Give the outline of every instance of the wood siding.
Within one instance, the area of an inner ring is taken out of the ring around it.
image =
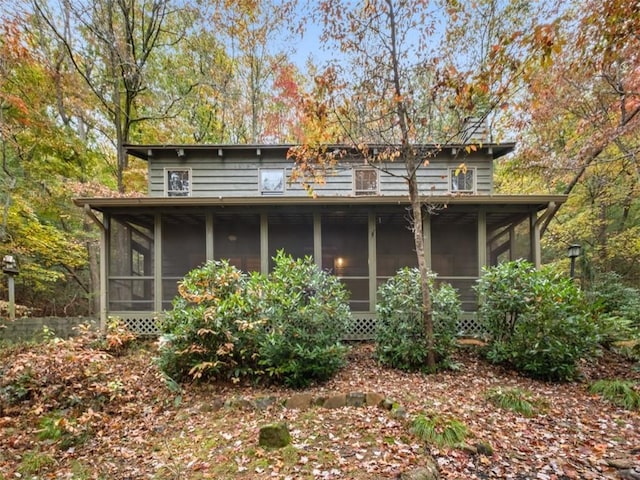
[[[306,192],[299,183],[289,183],[293,165],[284,158],[284,152],[268,150],[260,156],[253,150],[239,150],[223,151],[224,155],[219,157],[216,150],[199,150],[187,151],[185,156],[180,158],[171,150],[161,150],[155,152],[149,159],[149,197],[166,197],[166,170],[191,169],[190,197],[245,197],[264,196],[259,187],[260,169],[284,169],[286,180],[283,193],[271,195],[288,196],[307,196]],[[449,193],[449,169],[458,167],[462,163],[475,170],[477,194],[492,194],[493,161],[490,155],[475,153],[465,157],[454,157],[450,151],[445,151],[430,161],[430,165],[420,168],[418,172],[419,189],[422,194],[445,195]],[[332,196],[347,197],[354,196],[353,168],[362,167],[362,162],[342,162],[326,180],[326,185],[313,185],[314,192],[319,196]],[[391,164],[386,166],[389,172],[397,172],[397,176],[381,171],[379,173],[379,190],[378,195],[387,196],[407,195],[406,181],[400,176],[406,172],[403,164]]]

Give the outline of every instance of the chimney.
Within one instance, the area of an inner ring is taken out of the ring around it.
[[[491,143],[492,141],[488,119],[487,117],[482,118],[474,117],[468,117],[464,120],[461,134],[462,144],[477,143]]]

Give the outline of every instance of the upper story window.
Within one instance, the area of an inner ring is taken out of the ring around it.
[[[449,169],[449,184],[451,192],[464,193],[475,193],[476,187],[476,177],[474,168],[464,168],[458,167]]]
[[[355,195],[376,195],[378,192],[378,171],[372,168],[357,168],[353,170],[354,174],[354,191]]]
[[[165,169],[165,188],[166,196],[172,197],[181,196],[191,196],[191,169]]]
[[[284,169],[260,169],[259,185],[261,194],[283,194],[285,186],[285,176]]]

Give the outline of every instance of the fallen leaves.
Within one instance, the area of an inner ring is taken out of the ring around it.
[[[374,363],[371,345],[355,345],[347,365],[333,380],[303,391],[317,398],[354,391],[383,393],[406,410],[408,419],[394,418],[391,413],[374,407],[286,409],[282,402],[297,392],[281,388],[265,388],[228,384],[185,385],[180,393],[169,391],[152,361],[154,345],[144,345],[115,357],[85,344],[61,343],[20,349],[0,354],[0,393],[0,477],[33,476],[40,478],[152,478],[160,480],[176,478],[257,479],[346,479],[391,478],[424,462],[430,453],[434,456],[443,479],[521,478],[546,480],[615,478],[616,465],[640,465],[640,414],[611,405],[587,391],[587,384],[552,384],[535,381],[483,362],[468,345],[456,359],[464,367],[459,371],[427,375],[383,369]],[[427,410],[464,422],[470,434],[469,443],[487,442],[493,449],[492,456],[470,450],[426,446],[410,433],[406,421]],[[547,401],[550,408],[530,418],[497,408],[486,400],[485,392],[497,387],[524,389]],[[39,420],[53,414],[78,432],[78,442],[65,449],[55,440],[38,440]],[[266,450],[257,445],[259,426],[273,422],[285,422],[291,432],[292,444],[279,450]],[[591,380],[598,377],[638,379],[640,375],[627,363],[611,357],[597,360],[585,373]],[[279,400],[259,409],[249,408],[240,399],[255,399],[272,396]],[[21,378],[23,390],[16,390],[16,381]],[[178,393],[182,402],[173,402]]]

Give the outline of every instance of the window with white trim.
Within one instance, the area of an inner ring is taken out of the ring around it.
[[[458,167],[449,169],[449,187],[451,192],[462,193],[475,193],[476,187],[476,183],[475,168],[466,168]]]
[[[190,186],[191,184],[191,169],[173,169],[167,168],[165,171],[165,190],[166,196],[173,197],[186,196],[190,196],[191,192]]]
[[[375,195],[378,193],[378,171],[372,168],[357,168],[353,170],[354,192],[356,196]]]

